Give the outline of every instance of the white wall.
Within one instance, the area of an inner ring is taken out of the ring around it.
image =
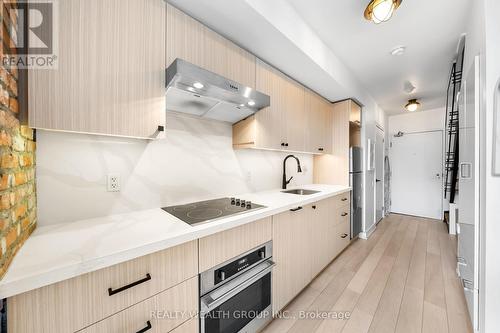
[[[388,117],[389,133],[389,137],[401,131],[405,133],[414,132],[438,130],[443,130],[445,126],[445,108],[441,108],[432,110],[408,113],[390,116]]]
[[[151,142],[140,140],[57,132],[37,131],[37,163],[38,217],[40,226],[88,218],[189,202],[224,196],[233,196],[241,193],[281,188],[282,160],[288,154],[280,152],[249,150],[233,151],[232,146],[232,129],[230,124],[215,121],[194,119],[188,117],[168,116],[167,139]],[[301,161],[304,173],[298,175],[295,160],[289,160],[287,174],[295,177],[291,184],[312,184],[312,155],[297,155]],[[122,190],[114,193],[106,191],[106,174],[121,174]]]

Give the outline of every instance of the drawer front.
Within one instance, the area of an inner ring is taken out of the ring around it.
[[[336,210],[336,224],[340,224],[345,223],[350,223],[351,212],[350,211],[350,206],[348,205],[344,205],[346,206],[341,207]]]
[[[199,241],[199,270],[202,272],[252,249],[264,244],[272,239],[272,218],[268,217],[260,220],[202,238]]]
[[[199,322],[197,318],[193,318],[186,322],[181,325],[172,331],[170,332],[173,333],[198,333],[199,331]],[[161,332],[157,332],[160,333],[167,333],[163,331]]]
[[[338,208],[345,206],[350,206],[350,202],[351,200],[350,195],[351,197],[350,192],[347,192],[343,193],[334,197],[335,206]]]
[[[350,241],[350,224],[348,220],[346,220],[336,226],[335,225],[334,240],[334,256],[336,256],[341,252],[349,245]]]
[[[169,332],[178,327],[174,332],[196,332],[191,330],[186,330],[193,324],[183,327],[183,323],[190,321],[196,314],[198,303],[198,287],[197,278],[195,277],[161,293],[156,296],[139,303],[105,319],[79,332],[82,333],[133,333],[138,332],[165,333]]]
[[[198,274],[197,241],[192,241],[172,248],[80,276],[9,298],[9,330],[18,333],[38,332],[42,333],[73,332],[95,323],[132,305],[140,302]]]

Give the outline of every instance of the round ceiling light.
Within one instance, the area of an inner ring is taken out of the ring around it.
[[[401,4],[403,0],[371,0],[366,8],[364,13],[364,17],[368,20],[370,20],[377,24],[388,21],[392,16],[394,12]]]
[[[418,111],[416,110],[420,107],[420,103],[416,100],[418,99],[410,99],[406,105],[405,106],[406,110],[411,112]]]

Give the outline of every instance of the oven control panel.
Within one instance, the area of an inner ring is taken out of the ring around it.
[[[251,252],[219,268],[214,271],[214,283],[215,285],[228,279],[244,270],[258,262],[266,258],[266,247],[264,246]]]

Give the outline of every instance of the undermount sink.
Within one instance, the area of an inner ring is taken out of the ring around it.
[[[280,191],[283,193],[299,195],[309,195],[321,192],[319,191],[310,190],[302,189],[291,189],[293,190]]]

